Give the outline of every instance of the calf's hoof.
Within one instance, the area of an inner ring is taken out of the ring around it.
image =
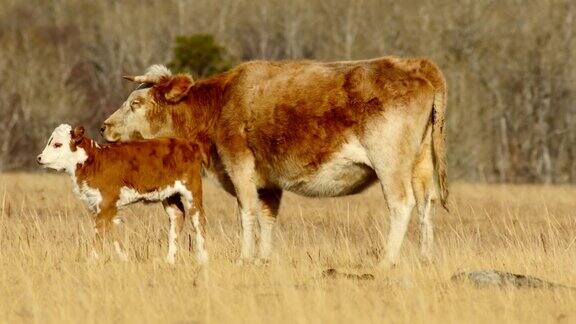
[[[378,266],[379,270],[383,271],[387,271],[392,269],[396,267],[397,266],[397,262],[396,261],[386,260],[387,259],[380,261],[379,265]]]
[[[128,254],[121,248],[120,244],[116,241],[114,243],[114,247],[117,254],[120,260],[124,262],[128,262],[129,258],[128,259]]]

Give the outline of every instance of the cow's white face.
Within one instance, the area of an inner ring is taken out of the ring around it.
[[[77,164],[85,162],[87,158],[87,155],[84,149],[77,147],[73,152],[72,147],[72,126],[63,123],[54,130],[46,146],[37,158],[38,163],[43,167],[60,171],[66,171],[70,173],[74,172]]]
[[[152,138],[156,135],[151,130],[150,123],[147,117],[148,112],[156,107],[155,101],[149,93],[151,89],[147,88],[133,91],[119,109],[106,119],[101,129],[102,135],[106,141],[112,142],[121,141],[123,142],[135,139],[148,138]]]

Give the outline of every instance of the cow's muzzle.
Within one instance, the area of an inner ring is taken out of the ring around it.
[[[110,125],[110,124],[105,123],[103,124],[102,125],[100,129],[100,134],[103,136],[101,137],[105,137],[105,133],[108,127],[109,129]]]

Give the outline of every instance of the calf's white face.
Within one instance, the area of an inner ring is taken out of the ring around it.
[[[78,147],[74,152],[71,148],[72,136],[72,126],[63,123],[54,130],[46,146],[37,158],[37,162],[43,167],[60,171],[64,170],[70,173],[74,172],[78,163],[82,163],[87,160],[87,155],[83,148]]]

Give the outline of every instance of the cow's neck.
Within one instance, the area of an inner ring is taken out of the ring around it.
[[[228,88],[228,82],[234,74],[226,73],[199,82],[193,86],[183,104],[176,107],[172,114],[172,125],[175,136],[183,138],[193,138],[196,140],[204,142],[210,150],[209,154],[212,161],[210,166],[204,166],[204,170],[209,177],[222,185],[225,190],[233,195],[233,187],[218,154],[216,147],[217,129],[222,109],[225,104],[225,95]]]
[[[183,103],[175,107],[171,114],[172,120],[172,125],[174,132],[177,137],[189,138],[194,137],[201,137],[205,139],[213,140],[216,126],[224,103],[224,95],[226,90],[227,78],[224,75],[205,80],[199,82],[193,86]]]

